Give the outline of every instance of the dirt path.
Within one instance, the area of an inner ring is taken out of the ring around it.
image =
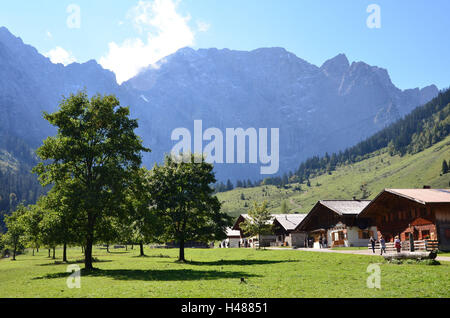
[[[367,249],[359,250],[337,250],[325,249],[305,248],[299,248],[293,250],[304,251],[313,252],[332,253],[349,254],[358,255],[379,256],[378,252],[374,254],[371,250]],[[435,260],[441,261],[445,261],[450,262],[450,257],[444,256],[438,256]],[[282,250],[292,250],[294,249],[282,248],[269,248],[267,249]]]

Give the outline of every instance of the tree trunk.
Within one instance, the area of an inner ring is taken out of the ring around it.
[[[35,249],[33,247],[32,252],[32,256],[35,256]]]
[[[51,250],[49,247],[48,252],[48,258],[52,257],[50,256]]]
[[[134,249],[134,245],[132,243],[131,248],[132,251]]]
[[[63,262],[67,262],[67,245],[68,244],[64,243],[63,248]]]
[[[110,252],[109,249],[109,243],[107,246],[107,252],[109,253]]]
[[[53,255],[52,259],[56,259],[55,253],[55,249],[57,248],[53,247]]]
[[[180,240],[179,258],[180,263],[181,262],[185,262],[185,258],[184,247],[185,245],[184,238]]]
[[[88,224],[86,240],[85,253],[85,269],[90,271],[94,269],[93,266],[92,251],[94,240],[94,219],[92,216],[88,216]]]
[[[128,245],[125,245],[126,251],[128,251],[127,246]]]
[[[15,261],[16,259],[16,252],[17,246],[15,243],[13,251],[13,256],[12,260]]]
[[[85,248],[84,250],[84,246],[81,246],[82,254],[84,254]]]
[[[88,237],[86,242],[85,253],[85,269],[88,270],[93,270],[92,259],[92,241],[90,237]]]
[[[140,256],[145,256],[144,251],[144,246],[142,242],[138,245],[140,245]]]

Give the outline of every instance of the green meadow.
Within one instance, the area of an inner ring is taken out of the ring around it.
[[[47,250],[41,250],[35,257],[29,253],[18,256],[17,261],[6,259],[0,260],[0,298],[17,298],[51,297],[61,298],[108,297],[121,298],[126,297],[149,298],[173,297],[177,298],[208,297],[217,298],[262,297],[266,298],[285,297],[289,298],[308,297],[365,297],[369,298],[382,297],[450,297],[450,263],[444,262],[437,266],[410,264],[397,265],[384,263],[381,257],[373,256],[310,252],[289,250],[217,249],[186,249],[187,263],[177,263],[177,249],[145,249],[146,257],[138,257],[138,248],[129,251],[111,249],[111,254],[100,248],[94,250],[96,271],[90,272],[81,271],[81,289],[69,289],[65,283],[69,275],[66,271],[68,264],[59,263],[62,251],[57,249],[57,261],[48,258]],[[379,262],[381,271],[381,289],[371,289],[367,287],[367,266]],[[77,248],[69,249],[69,259],[83,267],[81,250]],[[241,283],[241,278],[245,278],[245,283]]]
[[[283,201],[287,203],[288,213],[308,213],[318,200],[337,199],[351,200],[355,195],[358,199],[362,197],[361,184],[367,184],[368,199],[372,199],[386,188],[421,188],[425,185],[429,185],[433,188],[450,188],[450,174],[440,175],[443,159],[450,161],[450,136],[446,139],[419,153],[412,155],[408,154],[403,156],[390,156],[386,149],[373,153],[370,158],[357,163],[340,167],[330,175],[324,174],[310,179],[310,188],[305,184],[293,184],[287,189],[270,186],[261,186],[253,188],[239,188],[216,195],[223,204],[222,209],[229,214],[235,216],[247,212],[248,208],[252,206],[251,201],[268,201],[270,211],[275,214],[280,213]],[[245,195],[243,201],[241,194]],[[299,185],[302,190],[297,190]]]

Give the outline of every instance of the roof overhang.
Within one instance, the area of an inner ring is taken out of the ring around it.
[[[445,190],[429,189],[386,189],[377,195],[377,197],[371,201],[367,207],[363,209],[359,216],[362,217],[374,217],[378,215],[383,215],[397,208],[391,202],[391,206],[387,206],[387,201],[392,200],[399,200],[405,202],[409,202],[409,204],[420,207],[435,206],[450,206],[450,190],[439,197],[443,197],[436,199],[437,196],[429,195],[421,195],[413,196],[421,191],[443,191]],[[444,200],[447,192],[449,195],[449,202]],[[429,192],[427,193],[434,194],[433,192]],[[427,201],[426,198],[430,198]],[[401,205],[400,201],[398,204]]]

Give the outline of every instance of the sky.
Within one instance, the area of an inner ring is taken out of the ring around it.
[[[227,48],[237,50],[251,50],[262,47],[282,47],[311,63],[318,66],[340,53],[345,53],[350,61],[361,61],[387,69],[394,84],[401,89],[420,87],[435,84],[441,89],[450,87],[450,20],[447,15],[450,10],[450,0],[370,0],[153,0],[149,1],[129,0],[25,0],[7,1],[3,0],[0,11],[0,26],[5,26],[15,35],[21,37],[24,42],[33,46],[56,63],[85,62],[94,58],[105,68],[112,70],[120,83],[134,76],[143,68],[152,64],[183,47],[204,48]]]

